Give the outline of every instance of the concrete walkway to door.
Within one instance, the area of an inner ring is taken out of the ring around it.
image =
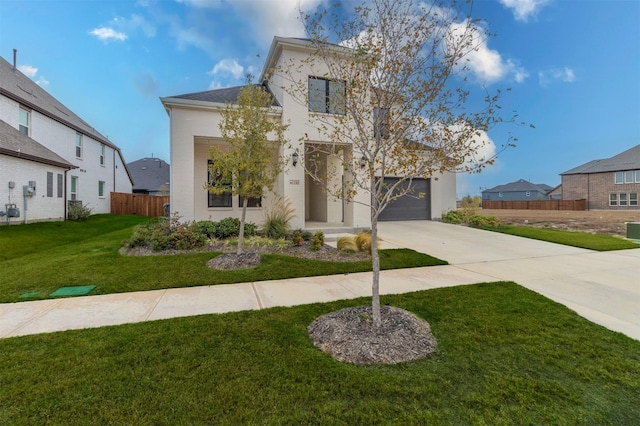
[[[403,293],[440,287],[501,280],[513,281],[567,306],[589,320],[640,340],[640,249],[601,253],[459,226],[427,221],[380,222],[379,230],[383,248],[411,248],[448,261],[451,265],[385,271],[381,272],[380,294]],[[371,295],[371,272],[235,284],[171,289],[0,304],[0,338],[58,331],[146,321],[176,317],[322,302]]]

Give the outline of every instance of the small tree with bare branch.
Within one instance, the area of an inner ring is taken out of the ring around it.
[[[227,192],[241,196],[243,201],[237,250],[237,255],[242,253],[246,212],[249,199],[263,197],[266,190],[272,190],[277,177],[283,171],[283,162],[280,157],[274,158],[274,150],[278,150],[286,141],[284,135],[287,126],[277,117],[272,116],[273,97],[263,86],[251,84],[251,76],[247,76],[247,85],[239,91],[237,102],[227,104],[221,113],[220,131],[227,145],[222,147],[214,146],[210,149],[210,158],[209,173],[217,178],[210,180],[207,186],[208,191],[218,195]]]
[[[479,24],[470,17],[471,5],[465,12],[455,4],[429,4],[407,0],[373,0],[355,8],[352,14],[347,14],[338,6],[310,15],[302,15],[314,54],[301,64],[292,61],[278,70],[289,82],[284,89],[300,103],[310,106],[310,123],[327,143],[306,143],[304,164],[308,175],[323,185],[330,196],[370,206],[372,240],[377,241],[377,224],[382,210],[401,197],[425,197],[414,190],[413,180],[452,171],[479,171],[495,158],[478,158],[483,144],[482,136],[496,124],[515,121],[516,115],[504,119],[498,102],[502,93],[489,94],[484,88],[479,104],[469,86],[466,58],[487,35]],[[380,265],[377,247],[372,245],[372,294],[373,324],[380,326],[379,277]],[[312,81],[296,79],[303,69],[320,70],[318,77],[329,82],[327,93],[314,100]],[[512,145],[515,139],[509,139],[502,148]],[[357,197],[360,192],[367,192],[371,197]],[[341,174],[348,178],[343,181],[334,177]],[[319,104],[321,113],[312,113]],[[391,182],[386,177],[398,178]]]

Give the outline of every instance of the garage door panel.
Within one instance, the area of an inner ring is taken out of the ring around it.
[[[383,221],[406,220],[427,220],[431,219],[430,199],[430,179],[414,179],[412,183],[413,190],[411,195],[404,196],[389,204],[380,215],[379,220]],[[386,185],[392,185],[398,181],[398,178],[385,178]],[[419,193],[425,193],[424,198],[418,198]],[[409,183],[402,183],[405,187]]]

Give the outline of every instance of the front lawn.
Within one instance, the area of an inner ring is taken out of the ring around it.
[[[96,285],[91,295],[229,283],[246,282],[371,271],[370,260],[352,262],[335,262],[317,261],[275,254],[264,255],[262,264],[256,268],[232,271],[213,270],[206,266],[206,262],[220,253],[200,253],[153,256],[122,256],[118,251],[124,240],[131,237],[133,226],[149,219],[136,216],[94,215],[85,222],[54,222],[5,227],[0,227],[0,253],[4,253],[0,260],[0,302],[11,302],[47,298],[50,293],[61,287]],[[381,268],[386,269],[439,265],[447,262],[407,249],[381,250]],[[25,294],[32,294],[30,298],[20,298]]]
[[[553,424],[635,425],[640,417],[640,342],[585,320],[567,308],[515,284],[502,282],[463,286],[382,297],[382,303],[404,308],[429,321],[439,346],[431,358],[400,365],[358,366],[337,362],[313,346],[305,328],[318,316],[341,308],[370,303],[369,298],[292,307],[183,318],[94,329],[0,339],[0,425],[131,424],[488,424],[492,425]]]
[[[608,235],[566,231],[531,227],[507,225],[502,225],[495,227],[482,227],[482,229],[518,236],[571,246],[599,251],[607,251],[640,248],[640,245],[628,240]]]

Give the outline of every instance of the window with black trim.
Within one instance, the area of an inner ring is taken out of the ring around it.
[[[101,144],[100,149],[100,165],[103,166],[105,165],[105,145],[103,144]]]
[[[308,79],[309,103],[309,111],[344,115],[346,113],[345,109],[346,87],[344,81],[335,80],[331,80],[319,77],[310,76]]]
[[[261,197],[256,198],[250,197],[248,199],[247,207],[262,207],[261,202]],[[243,207],[244,197],[240,196],[238,197],[239,201],[239,207]]]
[[[222,184],[229,189],[221,194],[214,194],[208,191],[208,207],[232,207],[232,202],[231,181],[229,180],[227,181],[223,181]],[[208,176],[207,180],[208,184],[211,184],[222,180],[221,174],[216,173],[212,173],[211,167],[212,161],[208,159]]]
[[[377,138],[379,136],[384,139],[388,138],[390,133],[389,128],[389,121],[390,109],[388,108],[375,107],[373,111],[374,127],[374,138]]]

